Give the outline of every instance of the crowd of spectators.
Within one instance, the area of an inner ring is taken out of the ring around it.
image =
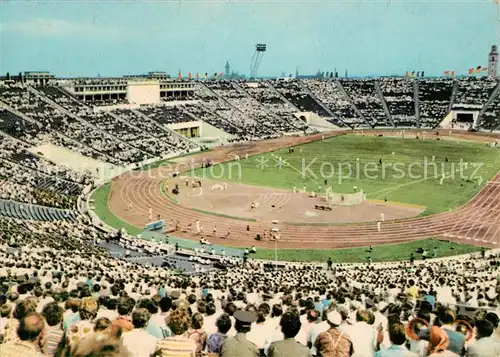
[[[101,242],[116,242],[125,249],[151,256],[162,254],[171,249],[167,244],[146,243],[121,232],[110,235],[99,231],[81,217],[76,223],[55,222],[43,223],[0,219],[0,318],[0,356],[170,356],[196,357],[204,354],[226,357],[255,356],[322,356],[326,357],[441,356],[497,357],[500,352],[499,314],[500,310],[499,260],[494,254],[487,257],[469,256],[412,264],[408,262],[365,265],[333,265],[333,270],[297,266],[277,270],[251,260],[245,263],[240,259],[229,268],[191,276],[174,274],[172,270],[156,266],[139,264],[126,257],[112,258],[107,251],[99,246]]]
[[[336,81],[328,80],[306,79],[304,82],[318,100],[324,103],[329,109],[333,113],[334,117],[326,118],[327,120],[340,127],[345,127],[346,124],[353,128],[368,128],[367,123],[358,116],[354,109],[353,105],[341,90],[340,86]]]
[[[454,83],[453,80],[446,78],[437,78],[435,79],[421,79],[418,81],[419,93],[420,117],[420,126],[426,128],[435,128],[448,113],[449,112]]]
[[[414,83],[410,80],[402,78],[382,78],[380,81],[380,87],[395,126],[410,127],[416,127],[415,106],[415,100]]]
[[[2,99],[7,104],[33,120],[38,122],[51,131],[56,131],[75,141],[86,145],[94,150],[114,159],[123,164],[140,161],[144,157],[144,153],[122,141],[117,140],[110,134],[103,131],[76,117],[68,115],[64,110],[48,103],[43,94],[32,89],[22,86],[12,86],[2,92]],[[80,112],[72,98],[65,96],[58,96],[53,100],[62,107],[67,106],[74,115]]]
[[[206,84],[213,92],[230,103],[235,107],[246,113],[263,126],[267,128],[263,133],[265,135],[271,130],[278,134],[282,133],[298,131],[300,127],[295,126],[296,121],[292,120],[286,120],[269,110],[253,97],[243,90],[243,88],[235,81],[214,81],[206,83]]]
[[[296,118],[294,114],[299,111],[295,106],[285,99],[283,97],[272,85],[265,81],[261,81],[257,82],[253,82],[250,86],[245,82],[240,82],[239,86],[249,94],[253,98],[257,101],[271,113],[281,118],[282,122],[289,123],[289,127],[281,127],[281,130],[288,131],[307,130],[307,125],[303,122]]]
[[[219,116],[225,120],[231,122],[232,125],[240,128],[244,131],[245,135],[250,137],[257,138],[260,136],[269,135],[273,134],[271,129],[263,125],[265,123],[258,123],[255,118],[248,116],[252,113],[246,113],[231,104],[226,100],[217,95],[216,93],[206,86],[200,83],[198,85],[196,93],[197,97],[205,108]]]
[[[377,92],[376,81],[372,79],[355,79],[351,80],[340,80],[339,82],[343,87],[352,102],[372,127],[388,127],[392,126],[388,119],[383,107],[382,102]]]
[[[487,102],[498,83],[495,79],[484,77],[468,77],[466,78],[461,78],[456,80],[456,91],[453,108],[457,109],[462,108],[470,108],[481,109]]]

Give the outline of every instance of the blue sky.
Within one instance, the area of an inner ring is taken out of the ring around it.
[[[302,74],[337,69],[342,74],[346,68],[352,76],[404,74],[406,70],[425,70],[427,75],[439,75],[446,69],[455,69],[457,73],[466,73],[468,68],[487,64],[487,54],[492,44],[499,42],[496,4],[491,0],[443,1],[438,0],[290,1],[219,1],[197,0],[167,1],[88,0],[41,1],[0,0],[1,27],[0,32],[0,73],[33,70],[47,70],[59,76],[112,76],[143,73],[160,69],[176,76],[179,69],[184,73],[223,72],[226,59],[238,71],[248,74],[255,43],[266,43],[268,48],[259,70],[259,75],[280,75],[282,71],[294,74],[297,66]]]

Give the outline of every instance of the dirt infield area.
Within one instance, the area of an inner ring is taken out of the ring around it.
[[[259,247],[273,248],[275,243],[268,238],[257,242],[254,237],[273,227],[280,232],[280,248],[300,249],[304,248],[315,249],[364,246],[388,243],[398,243],[427,238],[436,238],[452,240],[469,244],[497,247],[500,242],[500,174],[495,177],[467,204],[452,211],[429,216],[408,218],[390,217],[388,212],[384,211],[385,219],[379,232],[376,222],[370,222],[328,226],[317,223],[302,224],[306,210],[319,215],[330,215],[330,212],[315,212],[310,197],[299,198],[304,206],[297,209],[281,208],[285,213],[278,224],[270,224],[269,220],[279,219],[271,215],[277,209],[272,207],[272,200],[282,199],[287,196],[283,194],[272,195],[268,193],[281,191],[263,189],[250,195],[238,193],[240,202],[224,209],[231,216],[240,216],[249,209],[248,204],[258,195],[262,195],[263,206],[262,211],[254,213],[256,221],[244,221],[224,216],[210,214],[191,209],[188,194],[193,194],[192,188],[178,204],[164,195],[161,188],[166,178],[166,172],[159,173],[159,168],[146,171],[137,171],[126,173],[113,180],[108,204],[111,211],[119,218],[138,227],[142,227],[148,222],[150,209],[154,220],[158,215],[164,219],[172,235],[198,241],[201,236],[189,228],[199,221],[206,231],[206,236],[212,243],[240,247],[247,247],[253,244]],[[181,163],[195,162],[197,167],[204,158],[216,162],[231,160],[236,155],[242,156],[246,154],[253,155],[291,146],[345,133],[341,131],[305,137],[287,137],[271,140],[226,146],[210,151],[179,158],[175,162]],[[487,141],[498,139],[500,136],[488,135],[481,136],[463,133],[450,133],[446,131],[439,135],[473,140],[475,139]],[[380,207],[376,206],[374,212],[369,206],[364,220],[372,220],[380,217]],[[196,207],[211,211],[219,200],[214,198],[201,206],[198,201]],[[394,135],[399,131],[376,131],[375,134]],[[331,214],[341,218],[343,214],[333,210]],[[215,234],[211,231],[215,225],[217,230]],[[209,195],[208,188],[202,195]],[[221,200],[231,201],[230,196]]]
[[[349,206],[329,205],[323,197],[312,197],[306,193],[294,193],[289,191],[272,188],[260,187],[205,179],[201,181],[183,177],[168,180],[169,196],[174,198],[182,206],[225,215],[235,217],[254,219],[269,224],[274,220],[298,223],[347,223],[377,221],[384,212],[384,219],[392,220],[416,216],[425,210],[425,207],[420,207],[393,203],[375,202],[366,201],[358,205]],[[172,191],[177,183],[180,191],[178,195],[173,195]],[[331,208],[331,211],[327,210],[316,209],[316,205]],[[197,182],[201,182],[203,186],[193,188]],[[212,190],[213,187],[222,188],[227,188]]]

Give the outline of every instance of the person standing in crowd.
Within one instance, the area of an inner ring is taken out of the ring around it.
[[[284,336],[284,339],[280,341],[272,343],[269,348],[268,357],[310,357],[311,355],[307,347],[303,346],[294,339],[300,330],[301,325],[300,318],[297,311],[290,309],[283,314],[280,321],[281,330]]]
[[[332,310],[326,313],[326,320],[329,327],[327,331],[320,333],[314,343],[317,356],[326,357],[349,357],[353,355],[354,351],[353,344],[348,334],[339,330],[339,327],[342,321],[342,317],[340,313],[335,310]]]
[[[256,315],[254,312],[237,310],[234,314],[235,322],[235,328],[237,332],[235,336],[226,340],[222,345],[221,352],[221,357],[260,357],[260,352],[256,345],[246,339],[246,335],[251,329],[251,324],[256,321]]]

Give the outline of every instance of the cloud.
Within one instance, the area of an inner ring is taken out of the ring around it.
[[[52,19],[39,18],[31,20],[16,22],[4,22],[0,28],[2,32],[12,32],[23,35],[39,37],[68,37],[72,36],[85,37],[94,37],[117,38],[123,36],[124,32],[124,29],[100,26],[93,24],[86,24],[78,23],[57,19]]]

